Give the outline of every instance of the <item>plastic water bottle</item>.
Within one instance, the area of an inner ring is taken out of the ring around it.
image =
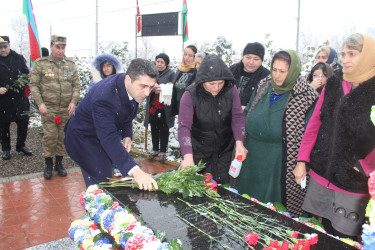
[[[229,175],[233,177],[233,178],[237,178],[241,169],[242,163],[242,155],[240,152],[237,157],[238,158],[233,159],[233,162],[232,160],[231,165],[229,171]]]

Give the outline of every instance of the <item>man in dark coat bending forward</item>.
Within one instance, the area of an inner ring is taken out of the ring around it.
[[[65,129],[65,144],[68,155],[80,166],[86,185],[87,186],[107,181],[112,175],[111,163],[117,165],[120,171],[124,176],[128,175],[133,176],[140,189],[151,190],[153,184],[156,189],[158,188],[156,181],[148,174],[142,171],[134,160],[129,154],[131,146],[132,130],[132,121],[137,114],[138,104],[146,99],[156,82],[158,76],[158,72],[154,64],[144,59],[134,59],[129,66],[127,73],[113,75],[108,77],[94,85],[78,106],[75,112],[68,122]],[[119,140],[118,131],[122,131],[122,141]]]

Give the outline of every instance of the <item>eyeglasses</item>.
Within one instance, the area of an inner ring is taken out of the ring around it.
[[[349,58],[353,58],[358,56],[359,54],[360,56],[360,52],[358,51],[350,51],[346,53],[342,52],[341,54],[341,58],[344,59],[347,57]]]

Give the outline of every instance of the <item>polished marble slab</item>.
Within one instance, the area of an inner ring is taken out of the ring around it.
[[[183,197],[180,195],[167,195],[161,192],[152,192],[120,187],[121,188],[107,188],[106,191],[122,204],[129,207],[135,215],[142,217],[147,226],[154,230],[161,230],[165,231],[167,240],[174,238],[178,238],[182,241],[184,249],[224,249],[221,244],[211,240],[205,235],[195,228],[189,225],[176,216],[180,216],[205,232],[221,240],[220,242],[229,246],[234,249],[248,249],[247,245],[242,241],[234,238],[232,234],[205,217],[197,214],[192,210],[183,202],[177,199]],[[277,224],[287,226],[290,230],[297,231],[304,233],[317,233],[319,238],[317,245],[311,247],[311,249],[356,249],[336,239],[315,230],[298,222],[251,201],[220,187],[219,192],[223,199],[234,201],[242,202],[250,205],[249,211],[253,211],[265,216],[269,216],[275,219]],[[205,197],[194,197],[185,199],[185,200],[192,204],[203,204],[209,202],[211,198]],[[257,249],[263,249],[258,243]]]

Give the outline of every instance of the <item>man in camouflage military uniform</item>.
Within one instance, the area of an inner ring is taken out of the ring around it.
[[[34,65],[30,82],[32,97],[37,105],[41,114],[44,134],[42,143],[43,145],[43,156],[45,159],[44,179],[48,179],[52,178],[53,159],[55,155],[55,171],[57,171],[58,175],[63,177],[67,175],[66,171],[62,165],[62,160],[66,152],[64,144],[64,128],[66,123],[75,110],[78,101],[80,96],[80,84],[76,64],[71,60],[65,58],[66,38],[61,36],[52,36],[50,49],[51,53],[50,56],[39,58]]]

